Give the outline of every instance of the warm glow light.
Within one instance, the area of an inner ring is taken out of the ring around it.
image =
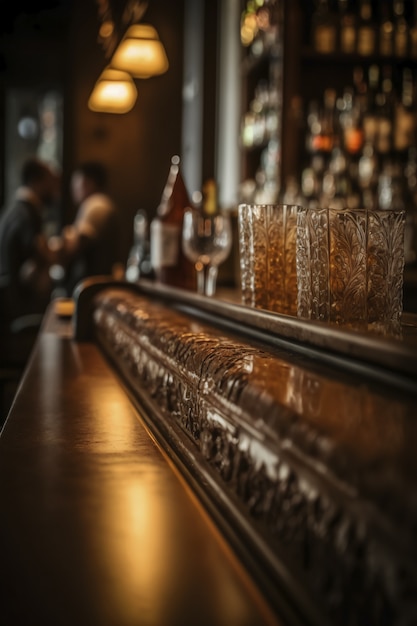
[[[113,34],[114,30],[114,24],[111,20],[107,20],[102,23],[100,27],[99,32],[100,37],[106,38],[111,36]]]
[[[258,31],[258,27],[257,18],[255,13],[249,13],[245,15],[241,25],[241,41],[244,46],[249,46],[253,41]]]
[[[137,91],[134,83],[130,75],[125,72],[120,71],[110,68],[106,68],[99,77],[90,96],[88,103],[89,109],[96,112],[117,113],[126,113],[132,109],[137,99]]]
[[[145,24],[135,24],[129,27],[124,37],[117,48],[111,60],[111,67],[128,72],[132,76],[136,78],[146,78],[166,72],[169,66],[168,60],[163,46],[156,31],[152,26]]]

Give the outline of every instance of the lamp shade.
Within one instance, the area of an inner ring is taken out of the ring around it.
[[[91,110],[96,112],[117,113],[121,114],[130,111],[133,107],[137,98],[137,90],[132,78],[128,73],[107,67],[102,73],[98,79],[89,98],[88,106]]]
[[[116,49],[110,63],[111,67],[128,72],[135,78],[147,78],[154,75],[162,74],[167,71],[169,65],[165,50],[154,27],[147,24],[134,24],[129,27],[119,45]]]

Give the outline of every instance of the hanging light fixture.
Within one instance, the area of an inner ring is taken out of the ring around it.
[[[88,100],[88,105],[89,109],[96,112],[115,113],[126,113],[132,109],[137,99],[137,90],[132,78],[128,73],[107,66],[99,77]]]
[[[114,53],[110,64],[112,68],[125,71],[135,78],[148,78],[154,75],[162,74],[166,72],[169,66],[168,60],[164,48],[154,27],[148,24],[133,24],[127,29],[126,33]]]

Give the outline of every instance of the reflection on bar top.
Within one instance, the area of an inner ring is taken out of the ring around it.
[[[69,318],[74,314],[75,304],[73,300],[69,298],[58,298],[54,300],[54,309],[57,316],[63,318]]]
[[[417,384],[417,314],[403,313],[402,320],[402,338],[384,337],[374,333],[363,332],[316,320],[305,320],[300,318],[258,309],[240,304],[240,291],[223,289],[219,290],[215,297],[208,298],[186,290],[182,290],[144,280],[131,287],[135,293],[150,295],[154,299],[161,299],[174,308],[191,307],[229,325],[234,328],[238,326],[252,329],[256,333],[260,332],[266,336],[267,340],[274,343],[277,338],[294,342],[300,347],[318,349],[323,353],[339,355],[346,362],[345,357],[361,362],[365,362],[373,366],[387,368],[390,372],[400,376],[404,374]]]
[[[126,342],[119,350],[139,360],[141,351],[150,351],[178,377],[178,371],[191,373],[199,378],[199,390],[223,406],[225,412],[238,412],[242,419],[267,435],[272,442],[281,438],[296,424],[313,445],[314,440],[328,440],[332,442],[330,454],[346,453],[356,467],[370,468],[383,463],[387,472],[393,465],[405,480],[414,476],[417,469],[415,446],[417,440],[416,397],[354,375],[342,373],[306,358],[302,358],[287,351],[256,345],[202,323],[157,303],[133,294],[109,289],[98,295],[95,317],[97,326],[108,330],[116,341]]]

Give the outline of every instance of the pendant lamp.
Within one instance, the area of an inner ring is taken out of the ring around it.
[[[148,24],[134,24],[129,27],[119,45],[114,53],[110,64],[112,68],[125,71],[135,78],[148,78],[154,75],[162,74],[166,72],[169,66],[168,60],[164,48],[154,27]]]
[[[106,67],[98,79],[89,98],[88,105],[89,109],[96,112],[115,113],[126,113],[132,109],[137,99],[137,90],[132,78],[128,73],[114,69],[110,67]]]

